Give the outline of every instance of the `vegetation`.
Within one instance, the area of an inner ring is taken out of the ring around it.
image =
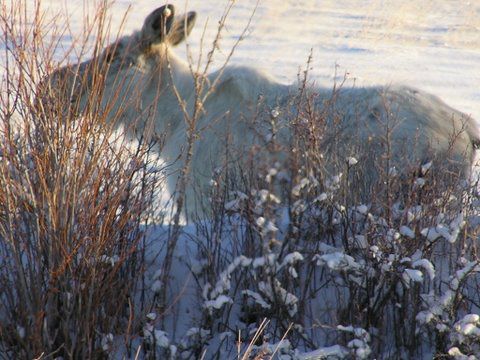
[[[322,149],[330,145],[336,130],[329,117],[335,107],[341,84],[336,84],[330,97],[319,108],[317,94],[309,88],[307,71],[299,75],[299,89],[288,104],[265,110],[262,120],[272,133],[268,146],[259,150],[257,158],[262,159],[262,151],[287,154],[284,162],[252,161],[248,168],[232,161],[212,175],[211,190],[199,189],[196,203],[211,217],[183,226],[181,212],[191,163],[185,160],[177,195],[176,214],[167,217],[172,206],[157,200],[166,197],[163,185],[170,166],[161,161],[163,134],[128,142],[115,125],[115,116],[100,106],[108,62],[98,60],[84,85],[92,95],[86,105],[71,91],[71,84],[58,83],[54,90],[43,81],[79,49],[81,54],[97,54],[109,43],[106,8],[101,8],[70,51],[63,48],[64,60],[58,62],[59,27],[46,21],[39,2],[29,18],[23,1],[0,12],[6,63],[0,96],[0,332],[0,358],[131,358],[242,359],[387,358],[452,357],[462,359],[480,355],[480,265],[477,249],[480,232],[480,203],[475,184],[467,183],[460,174],[427,164],[410,164],[404,169],[391,168],[388,151],[373,164],[362,164],[367,149],[352,149],[351,156],[326,164]],[[192,150],[198,134],[195,126],[204,99],[198,95],[194,114],[184,114],[190,130],[186,135],[186,154]],[[277,141],[275,130],[278,123],[288,124],[293,135],[289,143]],[[374,166],[381,177],[367,182],[369,166]],[[218,31],[222,30],[231,7],[227,7]],[[385,135],[385,150],[389,148],[388,131]],[[201,92],[203,84],[198,79],[196,91]]]

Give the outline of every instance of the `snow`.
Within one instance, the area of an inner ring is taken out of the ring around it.
[[[449,225],[446,225],[441,223],[434,227],[422,229],[421,234],[425,237],[430,241],[434,241],[437,239],[442,237],[451,243],[455,243],[461,231],[465,224],[464,217],[463,213],[459,213],[456,218],[451,221]]]
[[[256,223],[259,227],[262,227],[265,223],[266,219],[265,221],[265,218],[260,216],[260,217],[257,218]]]
[[[304,360],[317,360],[331,358],[336,358],[341,359],[346,358],[349,354],[348,350],[343,347],[339,345],[333,345],[335,346],[326,347],[318,349],[314,351],[302,354],[299,357],[299,359]]]
[[[358,269],[362,267],[357,263],[355,261],[352,257],[342,252],[337,252],[321,255],[316,255],[313,259],[317,261],[317,266],[323,266],[325,265],[332,270],[342,270],[346,271]]]
[[[22,339],[25,338],[26,331],[25,328],[18,325],[17,326],[16,328],[18,336]]]
[[[153,321],[157,318],[157,314],[155,313],[148,313],[146,316],[147,319]]]
[[[298,252],[292,252],[294,253],[287,254],[284,258],[282,264],[279,266],[282,267],[287,265],[291,265],[299,261],[305,260],[304,259],[303,255]]]
[[[360,214],[365,215],[367,214],[368,210],[368,206],[367,206],[363,204],[358,206],[357,205],[356,209]]]
[[[263,257],[259,257],[254,259],[252,265],[254,269],[260,267],[262,267],[275,264],[276,259],[276,255],[274,254],[269,254]]]
[[[407,226],[401,226],[399,230],[401,235],[402,235],[411,239],[413,239],[415,238],[415,234],[413,230],[412,230]]]
[[[477,314],[468,314],[463,317],[463,322],[472,323],[479,323],[480,325],[480,316]]]
[[[460,2],[449,0],[437,0],[390,2],[376,0],[360,6],[353,0],[270,1],[264,0],[259,5],[250,30],[232,59],[232,64],[252,64],[274,75],[287,84],[295,81],[299,67],[304,67],[309,51],[313,50],[311,77],[319,86],[330,87],[347,73],[351,83],[362,85],[405,83],[431,92],[480,121],[480,49],[477,42],[480,37],[480,1]],[[299,251],[285,255],[279,265],[275,254],[268,254],[252,259],[242,256],[235,258],[212,284],[206,284],[202,290],[205,308],[215,311],[232,302],[228,294],[232,273],[239,267],[255,269],[287,267],[291,278],[299,276],[292,265],[305,259]],[[208,48],[226,1],[179,0],[173,2],[180,13],[187,7],[198,12],[197,25],[188,40],[195,60],[203,30],[207,21],[204,44]],[[354,350],[357,358],[369,358],[367,331],[350,327],[339,328],[355,337],[347,343],[350,349],[336,345],[297,355],[299,359],[343,358],[352,356],[350,350]],[[119,28],[123,13],[130,9],[120,33],[126,34],[140,27],[145,16],[157,5],[148,0],[117,0],[111,7],[112,20],[111,27],[115,32]],[[220,66],[239,35],[255,5],[256,0],[244,0],[235,6],[220,44],[221,48],[214,62],[214,68]],[[246,290],[241,293],[263,308],[269,309],[275,297],[279,296],[292,316],[296,315],[298,299],[278,283],[270,284],[259,282],[258,291]],[[450,304],[461,281],[469,272],[480,272],[478,261],[466,262],[449,284],[452,291],[448,291],[428,310],[417,314],[417,323],[426,324],[441,316]],[[363,267],[341,249],[320,242],[318,248],[321,253],[312,258],[320,266],[326,266],[333,271],[356,271]],[[82,29],[81,20],[85,11],[93,11],[91,6],[82,7],[82,1],[60,2],[56,0],[43,0],[43,4],[50,9],[50,15],[65,9],[71,16],[69,27],[78,35]],[[465,223],[462,213],[451,222],[439,224],[419,231],[430,243],[441,238],[454,243]],[[410,256],[402,273],[405,282],[423,282],[426,275],[432,281],[435,276],[435,268],[431,262],[421,257]],[[166,332],[155,328],[152,324],[158,316],[150,312],[146,317],[149,322],[144,326],[145,337],[161,347],[173,349]],[[480,335],[478,314],[468,314],[455,324],[455,330],[465,336]],[[225,206],[226,210],[237,211],[250,196],[237,191]],[[256,224],[266,232],[277,232],[283,225],[259,216]],[[312,202],[322,202],[329,199],[341,179],[341,174],[332,177],[327,193],[322,193]],[[298,197],[307,186],[315,186],[315,181],[304,176],[291,192]],[[399,234],[414,240],[416,232],[406,224],[393,231],[393,238]],[[258,204],[268,201],[279,203],[278,199],[265,189],[257,192]],[[422,216],[422,206],[414,206],[406,212],[407,224]],[[162,285],[159,271],[151,279],[150,290],[159,294]],[[178,257],[190,256],[188,242],[186,238],[178,247]],[[175,279],[183,281],[188,270],[179,265],[172,272]],[[193,328],[185,332],[186,336],[207,335],[208,330]],[[267,182],[281,173],[275,168],[270,168],[266,178]],[[453,346],[448,354],[462,358],[469,358]],[[368,215],[368,205],[359,205],[355,210],[361,215]],[[105,256],[101,260],[113,267],[118,259]],[[66,49],[74,40],[65,36],[60,43]],[[112,339],[109,333],[102,338],[105,347],[109,347]],[[354,166],[359,162],[355,157],[346,158],[348,166]],[[421,166],[422,175],[430,170],[431,162]],[[381,258],[379,246],[371,246],[370,250]],[[17,327],[19,338],[25,337],[25,328]],[[416,184],[419,188],[426,182],[423,178],[417,178]],[[278,109],[272,109],[272,119],[280,116]],[[360,245],[365,243],[365,237],[355,236]],[[395,176],[397,169],[392,168],[389,172],[390,176]],[[181,46],[178,52],[185,55],[185,47]],[[437,327],[446,329],[446,325],[439,323]],[[212,179],[212,186],[216,186],[216,181]]]
[[[432,166],[432,162],[431,161],[427,163],[422,165],[421,167],[421,171],[422,175],[425,175],[431,167]]]
[[[419,259],[421,260],[414,261],[411,265],[415,268],[421,268],[428,274],[430,279],[433,280],[435,276],[435,270],[433,265],[429,260],[425,259]]]
[[[113,267],[119,260],[119,257],[115,255],[116,256],[110,257],[106,255],[102,255],[99,260]]]
[[[421,188],[425,185],[426,181],[424,178],[417,178],[414,183],[414,188]]]
[[[292,189],[292,195],[297,197],[300,196],[301,192],[301,190],[307,186],[310,182],[308,178],[302,178],[300,182]]]
[[[160,347],[167,348],[169,347],[170,342],[165,332],[161,330],[155,329],[152,324],[146,324],[143,329],[145,339],[151,344],[155,344]]]
[[[480,37],[480,1],[460,2],[449,0],[437,0],[390,2],[375,0],[358,6],[358,2],[350,0],[330,1],[316,0],[299,2],[292,0],[282,2],[268,0],[259,2],[251,26],[232,59],[232,64],[251,64],[274,75],[284,82],[291,82],[296,79],[299,67],[304,67],[311,49],[313,56],[310,73],[319,85],[331,86],[333,82],[343,79],[346,72],[358,85],[405,83],[424,89],[442,98],[449,104],[480,120],[480,49],[477,42]],[[198,16],[197,23],[189,39],[194,60],[198,54],[203,30],[206,23],[204,44],[211,45],[219,20],[227,1],[178,0],[172,2],[179,13],[185,10],[195,10]],[[114,34],[121,27],[120,34],[125,34],[140,27],[144,19],[156,5],[148,0],[118,0],[110,6],[111,26]],[[257,0],[245,0],[236,4],[231,12],[214,66],[218,68],[226,58],[230,48],[240,35],[255,7]],[[60,12],[68,12],[71,18],[68,25],[76,35],[84,28],[81,20],[84,14],[93,12],[93,1],[88,2],[86,7],[80,0],[66,2],[54,0],[45,0],[41,2],[51,17]],[[65,36],[61,44],[66,48],[75,40],[70,36]],[[123,14],[129,11],[122,27]],[[178,50],[185,54],[185,46]]]
[[[472,355],[468,356],[463,354],[458,347],[451,347],[453,348],[449,349],[448,354],[454,358],[456,360],[476,360],[477,358],[476,356]]]
[[[211,311],[212,307],[214,309],[220,309],[226,304],[234,302],[232,300],[232,299],[227,296],[223,295],[219,295],[216,299],[207,301],[204,304],[205,307]]]
[[[269,299],[271,303],[275,303],[275,300],[282,301],[282,304],[288,309],[288,313],[292,318],[297,312],[297,306],[298,298],[294,295],[286,291],[276,279],[274,281],[274,285],[272,288],[271,284],[261,281],[258,285],[260,291]]]
[[[325,201],[328,197],[329,196],[325,193],[321,193],[320,195],[313,200],[313,202],[320,202]]]
[[[242,291],[242,294],[246,295],[254,299],[255,302],[263,308],[265,309],[269,309],[271,308],[270,304],[267,303],[259,293],[249,290],[246,290]]]
[[[102,347],[102,348],[104,351],[108,351],[111,349],[114,339],[114,338],[113,334],[110,333],[103,336],[101,341]]]
[[[409,281],[418,282],[423,282],[423,274],[420,270],[410,269],[405,269],[404,273],[402,275],[404,279],[408,284]]]
[[[434,227],[422,229],[421,234],[425,237],[431,242],[435,241],[436,240],[441,237],[447,239],[451,238],[447,228],[441,224]]]
[[[353,166],[357,164],[358,162],[358,160],[354,157],[350,157],[348,158],[347,159],[347,163],[349,166]]]
[[[151,287],[151,290],[155,293],[160,293],[162,288],[162,283],[159,279],[155,280]]]

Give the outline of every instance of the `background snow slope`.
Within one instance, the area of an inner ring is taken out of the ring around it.
[[[304,67],[309,53],[313,49],[313,77],[321,86],[332,87],[335,72],[340,80],[346,72],[361,85],[399,82],[418,87],[438,95],[448,103],[480,120],[480,1],[436,0],[393,0],[389,1],[373,0],[262,0],[259,4],[247,37],[239,47],[231,63],[252,65],[274,74],[284,82],[294,82],[300,66]],[[194,9],[198,14],[197,24],[189,39],[194,55],[198,52],[203,27],[206,23],[205,49],[209,50],[220,17],[228,1],[224,0],[209,1],[199,0],[171,0],[179,13]],[[118,0],[111,6],[112,28],[116,32],[127,9],[128,13],[122,32],[124,34],[141,27],[143,20],[153,9],[166,3],[166,1],[136,0]],[[236,3],[223,34],[216,66],[220,65],[234,42],[241,33],[255,7],[256,0],[243,0]],[[92,11],[95,2],[85,5],[83,0],[70,1],[44,0],[43,5],[52,9],[51,14],[64,10],[71,15],[70,26],[74,33],[79,33],[82,28],[82,14]],[[64,44],[68,46],[72,37],[65,37]],[[181,45],[179,51],[185,53],[185,47]]]

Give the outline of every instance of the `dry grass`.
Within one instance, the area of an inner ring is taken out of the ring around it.
[[[0,213],[0,314],[1,357],[32,358],[101,358],[109,348],[105,341],[107,335],[121,333],[127,349],[138,326],[136,297],[143,271],[143,224],[148,221],[152,205],[152,196],[160,187],[160,175],[152,172],[149,155],[152,144],[138,143],[135,149],[120,141],[112,142],[112,128],[106,124],[106,117],[95,111],[95,107],[86,107],[80,119],[74,111],[65,111],[65,101],[75,103],[74,94],[58,97],[60,90],[38,85],[46,74],[59,65],[52,60],[55,50],[55,44],[50,47],[44,37],[54,38],[63,34],[49,32],[51,24],[44,24],[40,4],[32,23],[24,18],[25,3],[19,2],[8,10],[3,9],[0,18],[7,62],[0,97],[1,118]],[[101,33],[105,14],[101,8],[89,31]],[[94,94],[102,94],[101,80],[92,84]],[[99,38],[97,46],[101,46],[103,39]],[[59,82],[58,87],[69,85]]]

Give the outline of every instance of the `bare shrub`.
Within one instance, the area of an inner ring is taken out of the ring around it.
[[[390,167],[388,127],[385,134],[385,152],[372,163],[366,163],[369,147],[352,147],[346,152],[339,151],[337,158],[329,158],[322,152],[336,132],[330,117],[341,94],[342,84],[335,88],[330,99],[319,102],[305,80],[298,93],[283,108],[265,109],[258,115],[266,124],[277,121],[289,124],[293,134],[290,144],[270,144],[271,148],[258,150],[258,158],[262,159],[262,151],[288,150],[290,155],[286,163],[251,162],[250,168],[230,166],[212,175],[212,191],[205,207],[212,206],[214,215],[211,222],[196,223],[197,258],[191,265],[203,304],[201,315],[195,325],[204,335],[182,343],[178,350],[185,356],[205,354],[206,358],[221,358],[234,355],[236,343],[252,358],[270,358],[274,352],[293,359],[337,357],[342,358],[412,358],[424,356],[478,355],[478,277],[479,263],[477,251],[479,215],[478,184],[468,184],[461,173],[439,159],[432,158],[432,162],[407,164],[405,169]],[[372,165],[379,177],[369,178]],[[262,340],[255,336],[261,328]],[[336,163],[333,169],[326,161]],[[293,102],[297,111],[291,112]]]
[[[197,190],[201,213],[213,214],[210,219],[184,227],[181,220],[187,188],[196,181],[191,176],[196,142],[203,129],[198,122],[206,101],[217,85],[205,80],[221,35],[217,35],[204,68],[189,64],[194,86],[192,113],[176,88],[171,106],[177,106],[186,131],[171,227],[149,228],[151,239],[146,242],[143,225],[163,222],[162,214],[154,213],[162,177],[151,148],[161,152],[162,133],[148,136],[141,130],[135,149],[119,140],[112,142],[112,130],[125,109],[138,99],[127,98],[119,86],[136,87],[126,79],[116,79],[119,91],[104,97],[105,82],[117,42],[101,54],[107,42],[105,9],[101,9],[87,33],[95,34],[92,61],[61,67],[51,61],[56,47],[46,47],[40,10],[31,25],[22,20],[22,4],[9,13],[4,9],[1,18],[8,58],[2,96],[2,134],[0,178],[0,348],[2,357],[104,358],[117,355],[151,358],[292,358],[403,358],[477,355],[480,334],[478,272],[479,200],[474,186],[466,186],[459,171],[435,158],[425,163],[405,163],[405,170],[392,167],[391,130],[399,120],[393,113],[378,143],[341,143],[343,84],[335,85],[328,98],[309,86],[308,71],[299,76],[298,91],[275,105],[265,103],[259,96],[252,123],[268,133],[240,162],[232,145],[225,139],[224,164],[211,174],[211,191]],[[131,119],[134,132],[138,121],[150,121],[156,115],[154,110],[141,119]],[[233,3],[228,4],[218,30],[223,28]],[[54,82],[41,81],[46,73],[53,74]],[[87,54],[89,41],[77,45]],[[382,110],[389,113],[389,99],[385,99]],[[81,98],[78,91],[88,90],[88,96]],[[381,155],[375,158],[367,155],[373,150]],[[118,66],[128,65],[125,57]]]
[[[2,8],[0,15],[6,63],[0,96],[1,120],[0,173],[0,350],[3,358],[101,358],[114,349],[114,337],[122,335],[116,346],[129,349],[139,326],[138,311],[142,312],[138,296],[144,268],[143,253],[145,248],[144,225],[151,217],[154,205],[152,199],[161,189],[161,174],[150,151],[154,142],[139,141],[135,147],[114,137],[104,115],[95,104],[95,95],[80,115],[75,92],[61,98],[59,88],[53,90],[41,82],[44,77],[59,66],[53,59],[58,50],[51,40],[68,34],[58,32],[46,19],[39,2],[35,4],[33,22],[26,18],[27,2],[17,2],[9,8]],[[105,9],[100,8],[86,31],[97,35],[92,49],[102,48],[106,31]],[[92,92],[100,97],[103,90],[101,73],[105,64],[97,63],[93,73]],[[88,38],[73,44],[88,53]],[[71,85],[58,81],[57,86],[67,88]],[[66,112],[65,101],[73,105]]]

